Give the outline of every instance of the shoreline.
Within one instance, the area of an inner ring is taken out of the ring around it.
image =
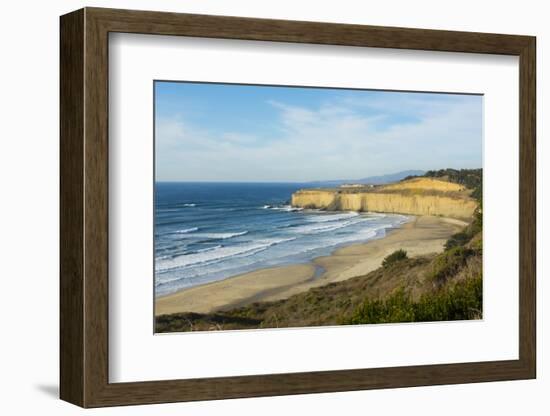
[[[443,251],[443,245],[449,237],[462,229],[468,223],[455,219],[430,216],[417,216],[400,227],[388,230],[385,237],[361,243],[356,243],[338,248],[329,255],[315,258],[308,263],[279,266],[252,271],[222,280],[184,289],[155,299],[155,316],[183,312],[209,313],[243,306],[254,302],[280,300],[313,288],[367,274],[380,266],[384,257],[398,249],[405,249],[410,257]],[[323,270],[320,276],[316,275],[320,266]]]

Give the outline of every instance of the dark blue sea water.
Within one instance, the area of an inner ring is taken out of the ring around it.
[[[169,293],[180,289],[222,279],[261,268],[287,264],[307,262],[316,257],[329,254],[337,247],[348,244],[383,237],[387,229],[397,227],[407,221],[407,217],[400,215],[346,212],[326,212],[315,210],[301,210],[290,207],[289,202],[292,193],[299,189],[314,186],[310,184],[288,183],[157,183],[155,190],[155,290],[158,295]]]

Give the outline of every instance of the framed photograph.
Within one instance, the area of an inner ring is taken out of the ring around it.
[[[84,8],[61,17],[61,330],[61,399],[85,407],[92,407],[526,379],[536,378],[535,287],[536,218],[535,139],[535,37],[92,8]]]

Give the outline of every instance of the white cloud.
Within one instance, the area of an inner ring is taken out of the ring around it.
[[[346,178],[356,178],[408,169],[429,169],[449,167],[479,167],[481,163],[481,104],[473,105],[471,100],[450,100],[443,96],[440,100],[430,101],[410,98],[386,99],[382,94],[380,99],[360,101],[345,99],[321,104],[316,108],[308,108],[270,101],[280,134],[274,139],[247,132],[228,131],[217,135],[205,127],[193,125],[178,117],[157,120],[156,142],[157,166],[157,180],[236,181],[303,181]]]

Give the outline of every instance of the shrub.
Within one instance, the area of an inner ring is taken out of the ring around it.
[[[347,318],[343,320],[342,324],[363,324],[386,323],[411,322],[443,321],[473,319],[480,319],[482,315],[482,278],[478,277],[458,282],[454,285],[432,292],[424,294],[417,302],[413,301],[410,295],[401,288],[385,300],[373,300],[367,299]]]
[[[472,236],[465,232],[460,232],[453,235],[446,241],[445,246],[445,250],[449,250],[453,248],[458,246],[462,246],[469,242],[472,237]]]
[[[441,283],[458,272],[460,268],[464,265],[469,257],[475,254],[474,250],[460,246],[456,246],[442,253],[435,258],[432,263],[432,268],[427,277],[434,282]]]
[[[415,316],[413,306],[410,296],[402,288],[386,299],[382,300],[365,300],[363,304],[357,308],[351,317],[343,323],[347,324],[386,323],[391,322],[411,322],[415,320]]]
[[[415,319],[418,321],[432,321],[455,320],[478,319],[482,318],[482,277],[463,280],[452,286],[436,292],[432,294],[424,294],[416,305],[415,312]]]
[[[482,231],[483,221],[482,211],[481,207],[482,206],[478,207],[474,213],[474,220],[470,226],[469,229],[471,234],[474,235]]]
[[[477,238],[479,239],[474,239],[474,240],[471,244],[472,249],[476,251],[480,254],[482,254],[483,248],[483,242],[482,238]]]
[[[457,233],[453,235],[446,241],[445,246],[445,250],[449,250],[455,247],[462,246],[466,245],[469,242],[478,234],[482,232],[483,219],[481,209],[478,208],[474,213],[474,218],[471,224],[466,227],[462,232]]]
[[[482,200],[482,187],[483,186],[479,185],[473,190],[470,196],[479,202],[483,201]]]
[[[382,266],[386,268],[402,260],[407,259],[407,252],[404,250],[400,249],[395,251],[389,255],[385,257],[382,263]]]

